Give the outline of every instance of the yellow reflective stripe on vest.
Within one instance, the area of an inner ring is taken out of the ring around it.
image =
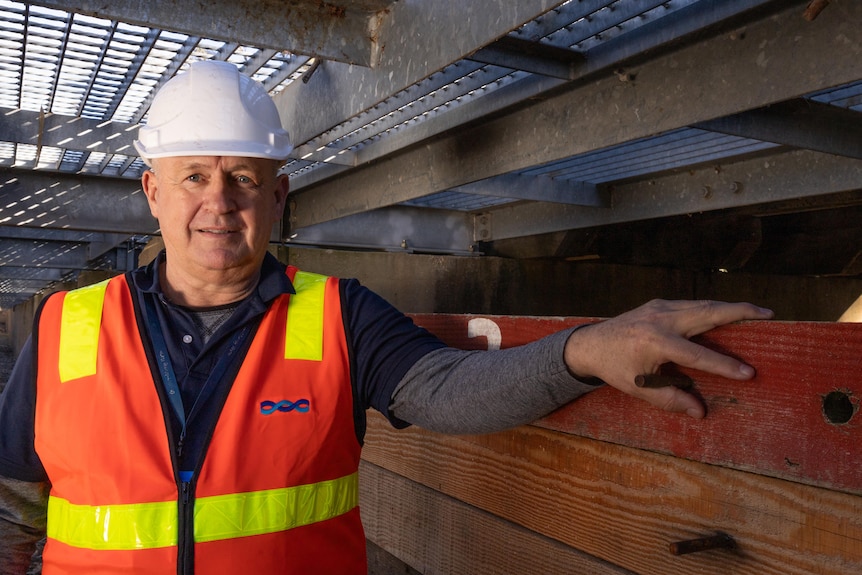
[[[202,498],[195,502],[195,542],[205,542],[283,531],[331,519],[349,512],[358,505],[358,472],[341,478],[312,484],[286,488]]]
[[[108,280],[72,291],[66,294],[61,315],[59,355],[59,370],[61,382],[95,374],[102,312]],[[324,299],[327,276],[299,271],[296,275],[293,283],[297,293],[290,299],[285,345],[285,359],[322,361],[323,347]]]
[[[283,531],[327,520],[349,512],[358,505],[358,472],[344,477],[313,484],[254,492],[198,498],[195,503],[195,542],[206,542]],[[178,509],[176,501],[167,502],[94,506],[73,504],[64,499],[51,496],[48,505],[48,537],[75,547],[97,550],[124,550],[147,549],[177,545]]]
[[[96,284],[68,292],[64,298],[61,316],[59,351],[59,372],[61,384],[73,379],[92,375],[96,373],[97,354],[102,311],[108,279]]]
[[[146,549],[177,545],[177,502],[173,501],[168,502],[94,506],[73,504],[62,498],[51,496],[48,503],[48,519],[47,536],[71,546],[96,550],[123,550]]]
[[[290,297],[285,343],[285,359],[292,359],[318,361],[322,361],[323,351],[324,299],[327,277],[322,275],[298,271],[295,275],[293,282],[296,294]]]

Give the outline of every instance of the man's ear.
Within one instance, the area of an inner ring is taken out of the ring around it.
[[[148,169],[143,172],[141,179],[143,191],[147,199],[151,215],[158,220],[158,211],[157,196],[158,182],[155,173],[150,169]]]
[[[276,209],[275,211],[279,220],[284,211],[289,191],[289,176],[286,174],[278,174],[275,188],[276,202]]]

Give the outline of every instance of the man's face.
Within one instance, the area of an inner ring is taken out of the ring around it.
[[[272,226],[282,215],[288,189],[287,176],[277,176],[277,163],[272,160],[252,158],[202,156],[162,158],[153,161],[153,170],[145,172],[142,181],[152,215],[158,219],[168,255],[169,266],[182,266],[183,272],[204,274],[201,278],[214,277],[211,272],[227,272],[226,278],[256,272],[267,248]]]

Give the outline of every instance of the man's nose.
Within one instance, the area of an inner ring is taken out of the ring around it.
[[[234,207],[233,189],[229,178],[223,175],[218,175],[210,178],[206,187],[204,202],[207,208],[217,213],[223,213],[231,211]]]

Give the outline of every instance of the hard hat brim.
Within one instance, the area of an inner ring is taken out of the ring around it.
[[[158,152],[151,152],[138,140],[134,140],[134,146],[145,163],[150,166],[150,160],[168,157],[211,156],[246,157],[268,159],[284,162],[288,160],[293,147],[289,144],[278,148],[246,143],[240,151],[230,144],[219,146],[211,142],[206,145],[195,146],[194,143],[185,143],[172,146],[160,146]]]

